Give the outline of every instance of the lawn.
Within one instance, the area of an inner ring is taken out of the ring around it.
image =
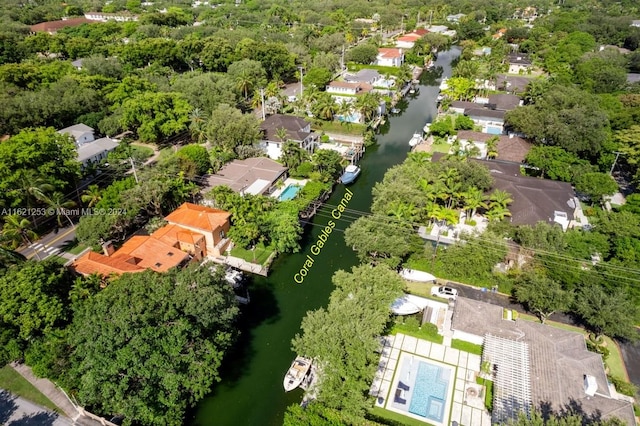
[[[261,242],[256,246],[255,250],[251,250],[236,246],[231,250],[231,256],[232,256],[244,259],[245,261],[259,264],[264,265],[269,257],[274,251],[274,247],[272,246],[265,247]]]
[[[443,142],[439,143],[433,143],[431,146],[431,152],[438,152],[446,154],[448,154],[451,147],[451,145],[446,142]]]
[[[10,392],[34,403],[59,413],[60,411],[49,399],[37,390],[34,386],[21,376],[12,368],[7,365],[0,369],[0,388]]]
[[[482,346],[461,340],[457,339],[452,339],[452,343],[451,347],[458,350],[478,355],[482,355]]]
[[[423,297],[432,298],[430,291],[433,286],[427,283],[413,282],[406,282],[406,290],[408,293]],[[439,299],[434,299],[435,300],[441,300]]]
[[[344,122],[334,121],[326,122],[323,121],[312,124],[312,129],[325,132],[341,134],[362,136],[365,129],[364,125],[357,123],[348,123]]]
[[[476,383],[485,386],[484,399],[484,403],[487,410],[491,412],[493,408],[493,381],[487,380],[477,377],[476,379]]]
[[[395,323],[391,330],[391,334],[401,333],[436,343],[442,344],[443,340],[443,336],[439,335],[437,330],[437,326],[430,323],[426,323],[422,326],[420,326],[417,318],[413,316],[403,318],[404,322],[399,321]]]
[[[370,411],[371,414],[377,418],[384,419],[388,421],[386,424],[397,426],[401,425],[412,426],[424,426],[429,424],[407,416],[404,416],[398,413],[387,410],[381,407],[373,407]]]
[[[52,261],[58,264],[64,266],[68,261],[69,260],[57,255],[48,256],[47,260]]]

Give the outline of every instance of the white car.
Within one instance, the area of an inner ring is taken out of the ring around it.
[[[457,296],[458,292],[456,289],[450,287],[444,286],[435,286],[431,288],[431,295],[448,299],[455,300]]]

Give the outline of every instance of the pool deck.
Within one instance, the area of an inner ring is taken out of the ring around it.
[[[298,179],[288,178],[284,181],[284,185],[280,188],[277,189],[272,193],[269,195],[274,198],[279,199],[280,195],[290,186],[294,185],[297,186],[304,187],[308,181],[307,179]]]
[[[476,384],[476,376],[480,373],[481,357],[446,346],[399,333],[394,336],[386,336],[382,338],[382,346],[380,362],[370,390],[371,395],[377,397],[375,405],[424,422],[436,426],[448,425],[455,421],[462,425],[475,426],[491,426],[491,416],[485,409],[480,385]],[[403,363],[418,359],[451,369],[453,374],[450,379],[442,424],[437,422],[394,407],[394,397],[400,378],[400,373]]]

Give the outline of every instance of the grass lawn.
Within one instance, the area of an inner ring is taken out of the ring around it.
[[[321,122],[315,123],[311,126],[314,130],[318,131],[322,131],[332,133],[351,135],[355,135],[362,136],[365,129],[364,125],[357,123],[346,123],[335,121],[329,122]]]
[[[430,272],[433,268],[433,261],[427,258],[422,254],[412,254],[406,263],[406,268],[422,271],[432,273]]]
[[[451,147],[451,145],[446,142],[441,142],[443,143],[435,143],[431,145],[431,152],[439,152],[441,153],[448,154]]]
[[[423,297],[432,298],[430,291],[433,286],[429,283],[411,282],[406,282],[406,289],[408,293]],[[439,299],[434,299],[435,300],[441,300]]]
[[[63,265],[67,263],[68,261],[69,260],[57,255],[54,255],[47,258],[47,260],[49,260],[61,265]]]
[[[381,407],[373,407],[370,411],[374,416],[383,419],[390,421],[388,424],[395,426],[403,425],[410,426],[424,426],[428,424],[422,421],[387,410]]]
[[[80,254],[81,252],[87,248],[88,247],[84,245],[79,243],[76,238],[75,240],[67,242],[62,248],[62,250],[71,254],[76,255]]]
[[[270,255],[274,252],[274,248],[271,246],[266,247],[262,244],[258,244],[255,249],[256,250],[251,250],[236,246],[231,250],[231,256],[241,258],[248,262],[256,263],[264,265]]]
[[[443,340],[443,336],[439,335],[437,331],[437,327],[433,324],[427,323],[420,327],[418,322],[414,317],[410,317],[404,323],[398,322],[391,328],[391,334],[401,333],[436,343],[442,344]]]
[[[484,399],[484,404],[488,411],[492,411],[493,407],[493,382],[489,380],[485,380],[479,377],[476,378],[476,383],[485,386]]]
[[[154,150],[151,148],[147,146],[137,145],[139,144],[132,143],[131,145],[132,153],[132,157],[145,160],[152,156],[154,154]]]
[[[452,339],[452,343],[451,347],[462,351],[478,355],[482,355],[482,346],[461,340],[457,339]]]
[[[60,411],[49,399],[37,390],[34,386],[21,376],[12,368],[7,365],[0,369],[0,388],[4,389],[14,394],[41,406],[42,406],[59,413]]]

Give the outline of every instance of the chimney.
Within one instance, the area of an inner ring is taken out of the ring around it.
[[[112,241],[108,241],[102,244],[103,252],[105,256],[111,256],[115,251]]]

